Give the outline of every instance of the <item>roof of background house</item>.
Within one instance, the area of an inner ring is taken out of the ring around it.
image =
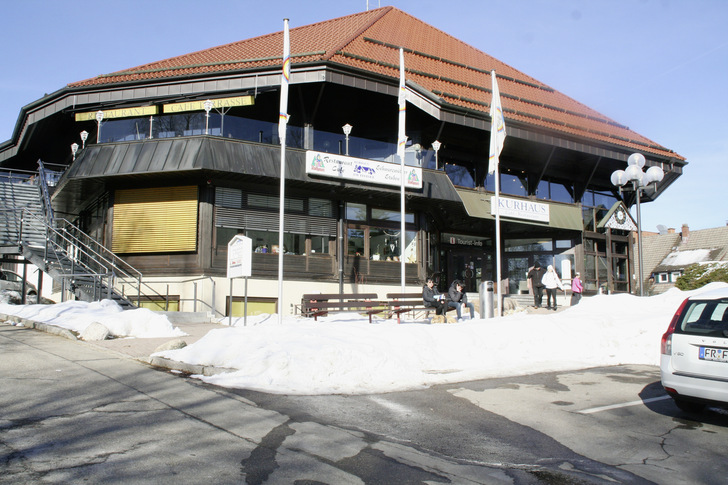
[[[395,79],[399,79],[399,47],[404,48],[407,82],[413,82],[442,99],[443,103],[488,114],[491,100],[491,69],[497,73],[504,115],[509,120],[536,127],[679,160],[683,157],[481,51],[393,7],[383,7],[290,30],[292,69],[297,65],[329,63]],[[222,74],[275,67],[282,64],[283,35],[282,31],[163,60],[69,84],[73,88],[165,80],[170,78]]]
[[[699,262],[718,261],[728,261],[728,225],[722,227],[690,231],[687,240],[683,242],[682,233],[673,233],[654,235],[643,239],[643,255],[646,275],[656,272],[669,272],[684,269],[691,265]]]

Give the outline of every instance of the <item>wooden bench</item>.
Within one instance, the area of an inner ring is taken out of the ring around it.
[[[369,324],[372,320],[372,315],[386,311],[387,308],[385,304],[378,300],[378,295],[375,293],[343,293],[339,294],[302,294],[301,307],[302,316],[313,317],[316,322],[318,316],[324,316],[330,313],[350,312],[365,313],[369,316]]]
[[[422,297],[422,293],[387,293],[387,311],[390,319],[394,315],[396,315],[399,324],[401,321],[401,314],[412,312],[413,316],[419,311],[428,314],[431,312],[436,311],[436,307],[426,307]],[[446,307],[446,311],[455,310],[455,307]],[[447,304],[446,300],[443,301]]]

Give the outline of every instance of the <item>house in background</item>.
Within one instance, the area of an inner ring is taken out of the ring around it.
[[[683,224],[681,232],[677,233],[674,228],[667,229],[662,233],[644,233],[643,248],[643,255],[646,275],[650,275],[653,280],[651,293],[656,294],[662,293],[673,287],[678,277],[682,275],[687,268],[693,264],[728,261],[728,226],[700,230],[690,231],[688,224]]]

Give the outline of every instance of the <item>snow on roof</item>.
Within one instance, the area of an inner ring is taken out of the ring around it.
[[[711,250],[707,249],[696,249],[694,250],[677,251],[669,254],[662,262],[662,266],[671,266],[682,267],[697,263],[703,262],[709,260],[710,256]]]

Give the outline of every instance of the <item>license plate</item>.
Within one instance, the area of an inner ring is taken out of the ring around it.
[[[722,349],[706,347],[699,347],[699,359],[704,360],[722,362],[728,362],[728,349]]]

